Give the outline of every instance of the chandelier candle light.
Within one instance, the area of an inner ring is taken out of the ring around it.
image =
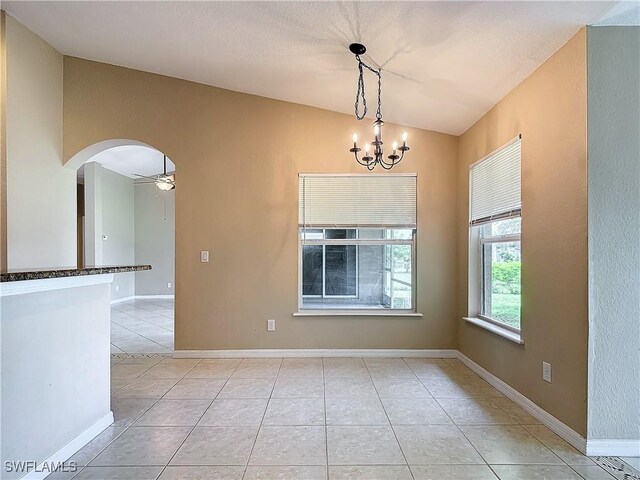
[[[374,127],[374,139],[371,145],[367,143],[364,147],[364,156],[360,159],[357,154],[363,150],[357,146],[358,137],[357,133],[353,133],[353,147],[349,151],[353,153],[357,162],[371,171],[378,165],[387,170],[398,164],[403,158],[405,152],[409,150],[407,143],[407,134],[405,131],[402,136],[402,146],[398,146],[398,144],[395,140],[392,145],[392,154],[387,156],[387,160],[385,160],[383,149],[382,132],[382,128],[384,124],[381,111],[381,68],[375,69],[366,64],[361,60],[360,56],[366,52],[366,47],[358,43],[354,43],[349,46],[349,50],[354,54],[358,64],[359,73],[355,105],[355,115],[358,120],[362,120],[367,115],[367,108],[364,85],[364,68],[374,73],[378,78],[378,101],[377,106],[376,119],[373,123]],[[360,113],[360,100],[362,100],[362,113]],[[373,152],[370,153],[371,147],[373,145]]]

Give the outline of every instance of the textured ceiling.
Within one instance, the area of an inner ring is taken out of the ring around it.
[[[564,44],[583,25],[596,21],[614,5],[612,1],[522,2],[132,2],[3,1],[4,9],[64,54],[167,75],[225,88],[352,114],[357,75],[355,58],[346,50],[350,42],[359,41],[369,47],[366,61],[383,66],[383,113],[387,121],[459,135]],[[374,105],[375,79],[371,74],[366,78],[369,104]]]
[[[163,154],[155,149],[141,146],[121,146],[108,149],[92,157],[88,162],[98,162],[105,168],[133,179],[140,179],[136,174],[147,176],[154,176],[163,173]],[[167,158],[167,172],[175,172],[175,166],[171,160]],[[82,182],[84,175],[83,166],[78,170],[78,179]]]

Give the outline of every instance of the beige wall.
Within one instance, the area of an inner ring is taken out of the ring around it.
[[[349,153],[351,132],[370,130],[369,120],[358,124],[352,116],[215,88],[181,80],[73,58],[64,58],[64,156],[66,161],[85,147],[104,140],[126,138],[144,142],[166,153],[176,163],[179,174],[176,195],[176,349],[310,348],[455,348],[456,212],[457,139],[453,136],[409,128],[411,152],[396,172],[418,172],[418,311],[424,314],[423,318],[313,317],[291,317],[297,309],[297,173],[302,172],[362,172]],[[399,138],[401,129],[389,124],[385,129],[386,139]],[[211,263],[199,263],[199,250],[211,250]],[[267,333],[266,319],[277,319],[277,332]]]
[[[6,171],[6,105],[7,101],[6,78],[6,13],[0,9],[0,270],[6,269],[7,263],[7,221],[6,182],[7,178]]]
[[[584,436],[586,432],[587,317],[587,211],[586,126],[586,38],[584,28],[536,71],[459,138],[458,205],[458,296],[459,348],[463,353],[506,382],[563,422]],[[522,133],[522,294],[522,329],[525,345],[521,346],[460,320],[467,312],[468,200],[468,166],[517,135]],[[543,382],[541,374],[542,360],[552,363],[553,383]]]
[[[62,167],[63,99],[63,57],[47,43],[13,18],[6,15],[6,76],[7,100],[6,109],[7,241],[7,262],[9,268],[59,267],[76,265],[76,173]]]

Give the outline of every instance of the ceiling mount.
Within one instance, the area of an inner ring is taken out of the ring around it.
[[[362,55],[367,52],[366,51],[366,47],[363,45],[359,43],[353,43],[349,45],[349,50],[355,55]]]

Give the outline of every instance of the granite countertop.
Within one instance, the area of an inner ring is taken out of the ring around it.
[[[68,277],[93,275],[119,273],[135,272],[151,270],[151,265],[129,265],[127,266],[104,266],[80,268],[59,268],[24,270],[12,270],[0,272],[0,282],[11,282],[28,280],[57,278]]]

